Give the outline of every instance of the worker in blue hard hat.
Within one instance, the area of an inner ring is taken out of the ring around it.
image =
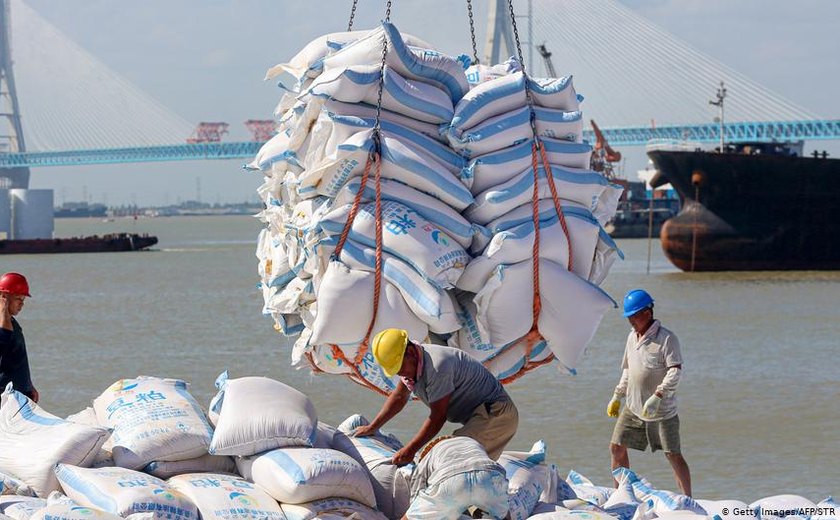
[[[621,379],[607,408],[608,417],[618,418],[612,435],[610,447],[612,469],[623,467],[629,468],[628,448],[644,451],[649,444],[652,451],[663,450],[672,467],[677,484],[683,494],[691,496],[690,470],[681,452],[676,394],[683,363],[679,342],[675,334],[660,324],[659,320],[654,319],[654,299],[644,289],[635,289],[628,292],[624,299],[623,314],[632,326],[624,350]],[[626,405],[620,414],[621,400],[626,396]]]

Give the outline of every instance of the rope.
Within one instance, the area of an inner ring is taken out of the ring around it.
[[[456,437],[453,435],[443,435],[432,440],[428,442],[424,448],[421,451],[418,458],[418,462],[422,460],[436,445],[445,440],[450,439]]]
[[[532,255],[533,269],[533,290],[532,313],[532,322],[531,329],[525,337],[525,344],[526,358],[530,356],[533,346],[538,342],[540,337],[538,322],[541,309],[540,284],[540,259],[539,255],[540,249],[539,204],[539,192],[537,154],[537,144],[536,141],[532,144],[532,163],[533,179],[532,202],[532,218],[534,226],[534,239]]]
[[[375,391],[381,395],[387,396],[388,393],[371,383],[362,375],[357,366],[349,361],[342,350],[336,344],[330,344],[331,350],[334,357],[348,366],[353,373],[348,375],[349,378],[358,384],[367,388]]]
[[[473,54],[473,59],[472,64],[475,65],[480,63],[477,50],[477,46],[475,32],[474,18],[472,4],[472,0],[467,0],[468,16],[469,20],[470,32]]]
[[[379,162],[379,157],[373,148],[368,155],[358,191],[354,198],[354,201],[338,242],[332,256],[332,260],[339,259],[353,222],[360,206],[361,201],[369,176],[370,168],[371,164]]]
[[[375,183],[375,217],[376,239],[374,282],[373,314],[364,337],[359,346],[354,362],[357,364],[361,362],[368,349],[371,334],[372,334],[378,313],[381,290],[382,272],[382,221],[381,198],[381,159],[377,156],[376,164]]]
[[[568,244],[568,271],[573,271],[573,249],[572,242],[563,210],[560,204],[559,197],[549,162],[545,150],[545,146],[541,141],[537,141],[535,145],[538,144],[544,169],[552,196],[554,207],[559,219],[560,223]]]

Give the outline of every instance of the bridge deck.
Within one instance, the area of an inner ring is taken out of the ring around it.
[[[219,143],[184,144],[128,148],[113,148],[0,154],[0,168],[62,166],[215,159],[253,159],[263,142],[224,142]],[[751,122],[729,123],[725,125],[725,138],[728,142],[745,141],[769,142],[774,141],[825,140],[840,138],[840,120],[815,120],[807,121]],[[612,146],[640,146],[656,139],[683,140],[701,143],[716,143],[720,140],[718,124],[710,123],[705,125],[641,127],[602,128],[604,135]],[[583,137],[593,143],[595,137],[591,131],[586,131]]]

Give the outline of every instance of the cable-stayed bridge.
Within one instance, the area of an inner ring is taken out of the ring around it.
[[[516,0],[518,14],[533,12],[526,22],[518,18],[526,56],[541,42],[554,52],[555,65],[559,75],[574,74],[577,90],[586,96],[585,115],[601,123],[605,136],[614,145],[639,145],[658,138],[713,142],[720,139],[720,125],[711,120],[718,112],[707,103],[722,80],[728,89],[725,135],[727,140],[775,140],[836,139],[840,134],[840,120],[825,120],[696,50],[612,0]],[[262,143],[258,141],[236,142],[186,143],[195,126],[166,108],[84,50],[21,0],[4,0],[0,45],[0,66],[4,116],[9,120],[8,146],[0,152],[0,169],[25,172],[28,183],[28,167],[161,161],[248,158],[254,155]],[[503,59],[516,52],[505,1],[491,2],[486,53]],[[533,76],[546,74],[539,60],[529,70]]]

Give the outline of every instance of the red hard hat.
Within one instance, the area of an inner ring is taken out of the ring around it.
[[[17,295],[23,295],[30,297],[28,282],[24,276],[18,273],[12,272],[8,272],[0,277],[0,292],[6,292]]]

